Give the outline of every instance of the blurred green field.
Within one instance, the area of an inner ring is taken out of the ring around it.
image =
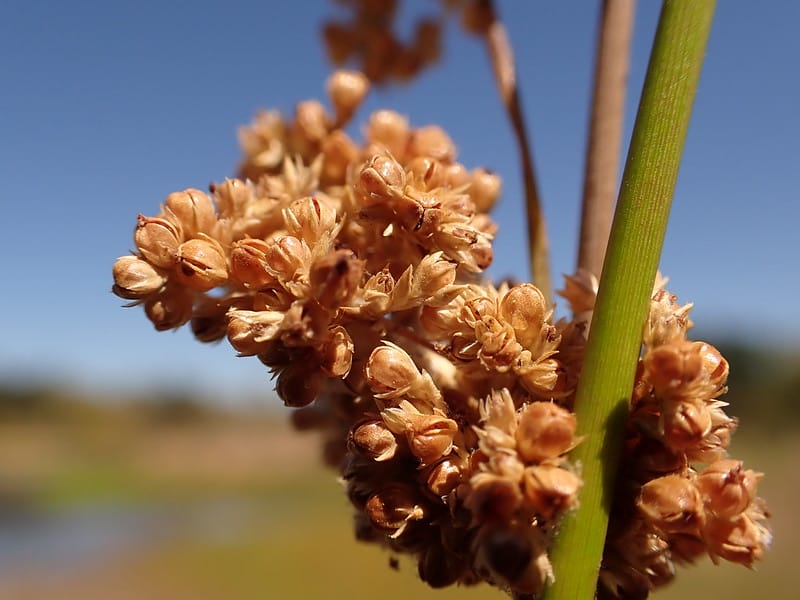
[[[373,598],[458,599],[501,598],[505,595],[487,587],[431,590],[417,580],[414,565],[401,559],[398,570],[389,567],[390,554],[378,548],[354,542],[350,526],[350,508],[332,472],[319,468],[317,441],[313,435],[293,433],[283,419],[269,414],[222,414],[197,407],[109,406],[65,402],[56,417],[47,412],[0,419],[0,513],[36,521],[81,507],[114,508],[122,512],[158,507],[168,515],[165,526],[160,521],[151,538],[105,553],[70,569],[38,565],[34,561],[4,574],[0,563],[0,596],[3,600],[65,598],[98,599],[150,599]],[[800,437],[788,429],[774,435],[745,430],[737,434],[733,454],[767,475],[761,487],[774,515],[775,545],[757,572],[728,565],[715,567],[709,563],[680,571],[675,584],[656,594],[655,598],[704,598],[711,594],[731,599],[761,597],[794,599],[792,563],[800,551],[800,534],[794,508],[800,504],[800,474],[793,464],[800,448]]]

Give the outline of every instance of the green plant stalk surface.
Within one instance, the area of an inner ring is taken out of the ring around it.
[[[580,434],[586,438],[572,453],[571,459],[581,465],[584,486],[581,492],[579,509],[566,517],[556,537],[551,555],[556,580],[543,595],[548,600],[581,600],[594,598],[611,507],[615,474],[619,460],[624,426],[641,346],[641,337],[659,260],[692,107],[715,7],[714,0],[666,0],[662,8],[626,164],[611,233],[575,406]]]

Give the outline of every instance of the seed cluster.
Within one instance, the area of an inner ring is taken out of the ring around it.
[[[571,408],[597,283],[582,273],[569,278],[564,293],[576,317],[554,322],[551,308],[535,285],[487,284],[480,274],[491,262],[495,226],[488,214],[500,193],[500,178],[484,169],[467,170],[457,159],[453,140],[437,126],[413,127],[398,113],[381,109],[369,116],[360,145],[343,130],[370,88],[360,73],[339,71],[327,81],[331,111],[317,101],[301,102],[290,120],[275,112],[264,112],[239,133],[244,156],[238,177],[212,186],[209,194],[193,188],[169,195],[155,217],[139,216],[134,233],[135,254],[119,258],[113,266],[114,293],[142,307],[158,331],[189,325],[199,341],[227,339],[241,356],[255,356],[276,376],[276,388],[298,428],[323,432],[325,462],[337,468],[354,509],[356,536],[415,558],[421,578],[434,587],[485,581],[521,596],[537,594],[553,576],[546,550],[562,516],[577,506],[581,470],[565,457],[580,442]],[[702,553],[747,564],[759,558],[768,542],[762,502],[754,496],[759,475],[724,457],[734,422],[721,411],[727,364],[710,345],[685,340],[689,311],[660,289],[654,297],[629,421],[625,465],[602,574],[604,589],[623,596],[665,582],[673,562],[691,561]]]

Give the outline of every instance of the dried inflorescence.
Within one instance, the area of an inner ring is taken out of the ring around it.
[[[579,442],[572,405],[597,283],[583,273],[569,278],[565,292],[576,317],[557,322],[541,291],[529,284],[492,286],[481,278],[491,259],[495,225],[487,215],[500,193],[500,178],[485,169],[468,170],[458,162],[454,143],[439,126],[412,127],[406,118],[389,110],[376,111],[367,120],[362,144],[351,139],[344,129],[369,89],[367,78],[356,72],[336,72],[327,83],[332,111],[316,101],[301,102],[290,120],[275,112],[265,112],[239,134],[245,156],[238,177],[211,186],[209,194],[193,188],[169,195],[155,217],[139,216],[134,233],[135,254],[119,258],[113,267],[114,293],[142,307],[158,331],[188,324],[199,341],[227,339],[240,356],[255,356],[276,376],[276,389],[299,428],[323,431],[325,461],[338,469],[354,510],[357,537],[415,557],[421,578],[434,587],[487,581],[520,596],[535,594],[553,577],[546,551],[562,516],[577,506],[581,485],[580,468],[566,457]],[[734,422],[721,409],[728,364],[711,345],[687,341],[688,310],[659,288],[653,298],[644,354],[631,405],[624,467],[602,574],[604,591],[622,595],[641,594],[670,578],[674,563],[690,561],[702,554],[748,564],[759,558],[768,542],[763,503],[755,496],[760,475],[725,457]]]

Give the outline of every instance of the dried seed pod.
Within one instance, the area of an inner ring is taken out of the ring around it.
[[[324,107],[321,103],[315,100],[302,101],[296,105],[295,118],[293,129],[294,133],[299,136],[303,143],[312,144],[317,144],[327,135],[329,128],[329,121],[328,116]]]
[[[523,496],[519,481],[508,477],[504,475],[487,472],[480,472],[470,477],[468,494],[464,501],[464,505],[472,514],[474,523],[508,523],[523,504]]]
[[[444,171],[441,163],[431,157],[423,156],[419,156],[413,158],[406,166],[406,171],[408,183],[419,189],[428,191],[439,187],[444,184]]]
[[[442,162],[446,163],[454,161],[456,156],[456,149],[451,139],[443,129],[436,125],[429,125],[414,130],[411,136],[409,144],[409,153],[413,156],[428,156]]]
[[[469,195],[475,205],[475,209],[479,212],[486,213],[492,209],[500,195],[502,186],[501,180],[499,176],[483,168],[479,168],[472,171],[470,175],[470,182]]]
[[[449,494],[456,489],[461,482],[465,467],[464,460],[452,454],[435,463],[425,470],[425,479],[428,489],[434,494],[438,496],[443,497]]]
[[[440,543],[433,543],[424,549],[418,561],[418,576],[431,587],[436,589],[446,587],[457,582],[466,570],[467,566],[461,558],[448,550]]]
[[[505,295],[500,303],[500,314],[506,323],[513,327],[516,338],[525,349],[532,350],[540,346],[546,317],[548,312],[546,300],[540,290],[531,284],[523,284],[512,287]]]
[[[516,594],[529,595],[540,593],[546,582],[552,580],[552,569],[547,556],[543,535],[538,528],[527,526],[492,526],[484,526],[475,540],[475,570],[487,579],[510,589]]]
[[[711,386],[718,389],[723,387],[727,380],[729,372],[729,365],[727,361],[715,347],[704,342],[694,342],[698,352],[702,359],[703,365],[703,369]]]
[[[170,194],[166,199],[164,207],[169,219],[173,221],[182,231],[184,239],[196,237],[200,233],[211,234],[213,229],[217,222],[216,210],[212,201],[205,193],[199,190],[192,188]]]
[[[367,362],[365,373],[369,384],[374,393],[382,396],[386,394],[395,395],[401,395],[408,390],[419,375],[417,368],[410,356],[403,350],[393,344],[388,344],[377,347],[371,354]]]
[[[373,526],[383,531],[392,533],[392,537],[400,537],[409,522],[422,519],[425,515],[424,501],[416,487],[398,482],[393,482],[386,485],[370,496],[365,505],[365,512]]]
[[[582,483],[580,477],[565,469],[551,465],[536,465],[525,468],[523,479],[523,485],[525,500],[536,512],[540,516],[548,521],[563,514],[577,506],[577,495]]]
[[[331,75],[327,82],[327,92],[335,111],[337,123],[341,125],[347,122],[355,111],[361,104],[369,89],[369,81],[362,73],[355,71],[338,70]]]
[[[134,241],[139,251],[148,262],[157,267],[164,268],[169,268],[173,266],[177,259],[178,248],[181,241],[181,235],[179,229],[167,219],[146,217],[140,214],[137,220],[137,226],[134,233]]]
[[[144,305],[146,315],[158,331],[162,331],[177,328],[184,324],[191,318],[193,305],[193,298],[189,290],[168,286],[162,290],[148,297]]]
[[[256,290],[276,283],[276,279],[267,269],[267,254],[271,245],[263,240],[247,238],[233,242],[231,249],[231,278],[247,288]]]
[[[365,130],[365,136],[368,143],[373,144],[379,144],[385,147],[391,154],[399,159],[403,159],[410,136],[410,130],[408,120],[398,113],[388,110],[380,110],[372,113]]]
[[[693,343],[680,341],[664,344],[648,351],[644,359],[645,368],[649,379],[655,387],[657,394],[669,396],[674,395],[680,395],[687,385],[699,377],[703,368],[703,360]]]
[[[723,519],[715,518],[711,519],[704,530],[704,535],[711,557],[715,560],[719,558],[750,567],[755,561],[760,560],[771,542],[771,536],[768,530],[745,513],[731,519]]]
[[[395,436],[382,420],[374,418],[370,418],[352,426],[348,438],[349,447],[378,462],[389,460],[395,456],[398,446]]]
[[[352,339],[345,328],[337,325],[331,328],[329,332],[328,338],[323,345],[320,354],[320,368],[330,377],[345,378],[350,370],[352,365],[354,346]]]
[[[142,299],[158,291],[166,283],[166,277],[162,274],[148,262],[138,257],[129,255],[118,258],[113,265],[113,271],[114,285],[112,289],[113,293],[122,298],[133,300]]]
[[[268,270],[273,275],[282,281],[292,281],[299,271],[305,271],[308,267],[311,256],[308,246],[296,237],[287,235],[278,237],[270,244],[265,257]]]
[[[357,146],[343,130],[336,129],[322,140],[320,150],[323,157],[323,162],[321,176],[323,183],[330,184],[343,184],[346,180],[348,169],[359,161],[360,154]]]
[[[286,227],[290,234],[304,241],[309,245],[313,245],[326,234],[330,233],[336,225],[336,210],[328,203],[317,197],[309,196],[294,201],[289,208],[282,211]]]
[[[240,356],[251,356],[263,353],[280,331],[282,323],[285,317],[285,313],[281,311],[263,311],[233,310],[228,313],[227,336],[232,346],[238,351]]]
[[[225,181],[214,186],[213,193],[218,206],[221,217],[230,218],[246,214],[247,207],[252,205],[253,201],[253,188],[250,183],[237,179],[226,179]],[[281,155],[277,160],[276,165],[280,163],[283,159],[283,154],[281,149]]]
[[[744,512],[755,498],[758,482],[762,475],[751,470],[745,470],[741,461],[727,459],[718,461],[708,466],[697,478],[696,484],[704,499],[706,508],[712,512],[715,516],[724,519],[730,519]]]
[[[361,169],[358,179],[358,187],[367,205],[380,204],[386,203],[390,199],[402,196],[402,191],[405,184],[405,173],[401,165],[391,156],[375,155]]]
[[[329,253],[315,263],[310,271],[310,281],[314,297],[321,305],[329,309],[333,309],[347,304],[353,296],[360,285],[363,273],[363,261],[357,259],[351,249],[341,249]]]
[[[279,396],[286,406],[298,408],[309,405],[319,396],[324,378],[320,372],[309,368],[308,363],[298,362],[290,365],[281,371],[277,379],[276,390]]]
[[[678,401],[666,401],[662,403],[662,411],[658,422],[659,431],[667,445],[674,450],[684,450],[697,446],[710,431],[712,427],[712,417],[708,408],[704,402],[693,400],[682,400]]]
[[[643,516],[655,526],[668,533],[696,533],[702,526],[705,521],[705,516],[703,508],[703,500],[698,490],[692,482],[683,477],[675,475],[668,475],[650,481],[642,487],[636,502],[638,508]]]
[[[178,249],[175,273],[177,281],[190,288],[199,291],[206,291],[226,283],[228,278],[227,263],[224,250],[221,245],[212,238],[206,237],[191,239],[181,244]]]
[[[404,435],[412,454],[420,459],[422,465],[431,464],[449,453],[452,446],[454,437],[458,430],[457,423],[441,414],[423,414],[407,401],[401,401],[399,407],[386,409],[381,412],[382,418],[391,431],[399,435]]]
[[[519,455],[527,462],[540,462],[557,458],[571,449],[575,444],[576,417],[573,413],[551,402],[534,402],[524,407],[519,413],[517,429],[515,435]]]

